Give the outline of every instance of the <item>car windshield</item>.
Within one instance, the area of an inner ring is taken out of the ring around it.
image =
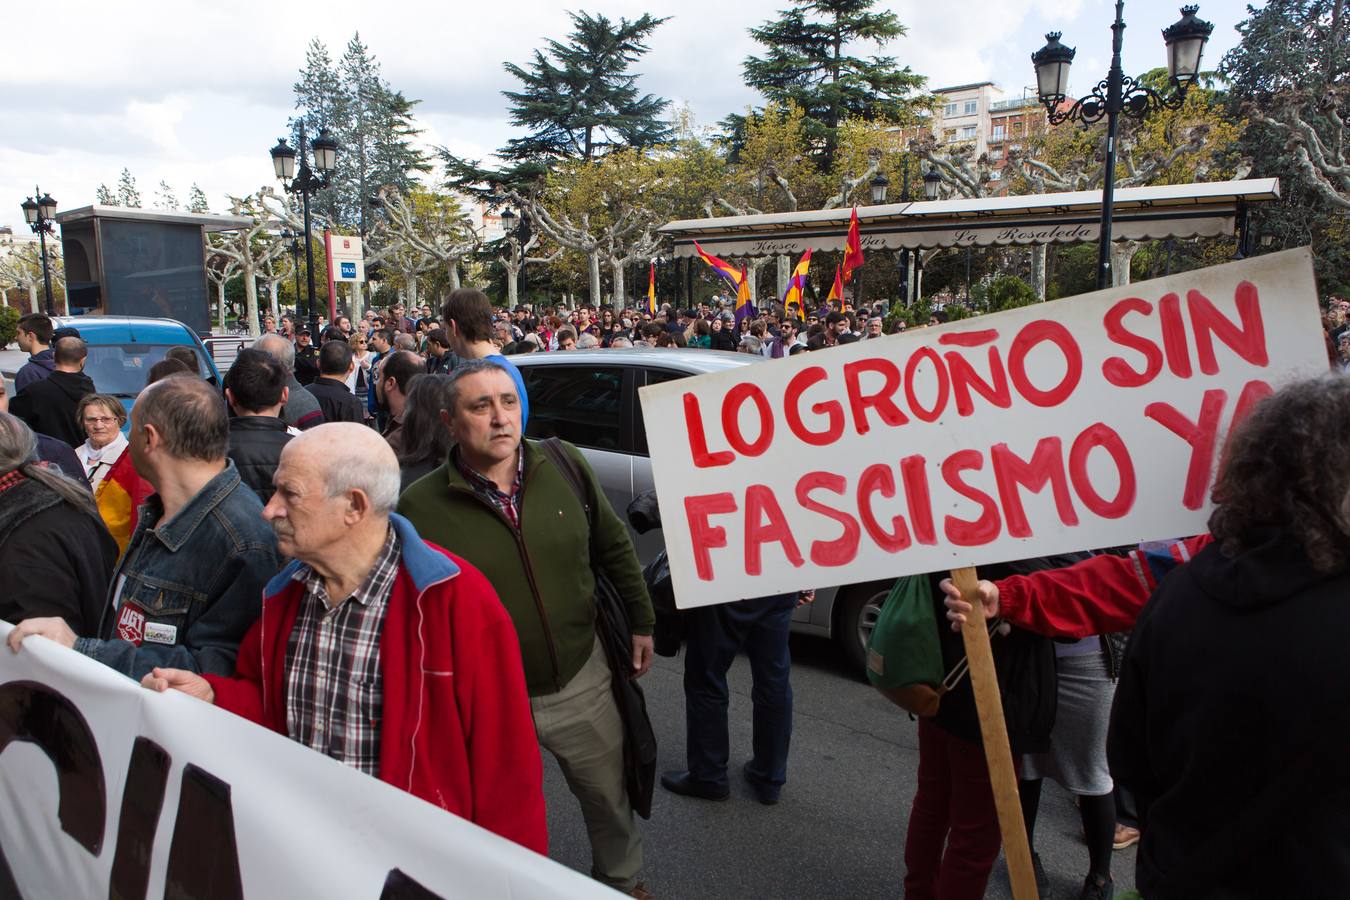
[[[173,344],[128,343],[124,344],[90,344],[84,371],[93,381],[99,392],[124,397],[135,397],[145,387],[147,374],[153,365],[163,359]],[[200,374],[204,377],[208,374],[202,370],[200,357],[198,363]],[[193,348],[198,358],[200,353]]]

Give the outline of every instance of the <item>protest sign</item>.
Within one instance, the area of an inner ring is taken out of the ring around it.
[[[641,399],[678,607],[686,608],[790,591],[1192,534],[1205,530],[1219,448],[1236,415],[1291,378],[1327,372],[1309,250],[1304,248],[722,372],[642,388]]]
[[[94,661],[40,638],[28,638],[17,656],[1,646],[12,626],[0,624],[0,897],[233,897],[454,898],[584,898],[614,896],[608,888],[451,814],[234,715],[177,692],[154,693]]]

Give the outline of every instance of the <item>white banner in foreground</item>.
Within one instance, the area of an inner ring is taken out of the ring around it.
[[[686,608],[792,591],[1199,533],[1205,530],[1218,450],[1235,416],[1290,378],[1327,372],[1310,253],[1299,249],[879,339],[643,388],[641,399],[678,606]]]
[[[595,898],[615,895],[600,884],[392,787],[221,710],[175,692],[157,694],[83,656],[40,639],[29,639],[17,656],[2,646],[11,626],[0,621],[0,897],[44,897],[387,898]]]

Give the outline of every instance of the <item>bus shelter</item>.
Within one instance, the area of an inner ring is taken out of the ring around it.
[[[1098,241],[1103,193],[1098,190],[1027,195],[904,202],[857,207],[863,251],[923,251],[928,249],[1001,246],[1035,246]],[[1247,251],[1250,206],[1280,199],[1278,178],[1118,188],[1112,207],[1112,237],[1115,242],[1236,235],[1240,251]],[[671,221],[658,230],[672,240],[674,261],[684,266],[684,299],[691,295],[692,262],[697,256],[695,242],[712,255],[735,258],[798,256],[808,248],[818,251],[842,251],[851,217],[851,208]]]

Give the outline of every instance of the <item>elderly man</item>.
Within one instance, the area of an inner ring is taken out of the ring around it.
[[[628,602],[633,629],[631,669],[620,677],[639,677],[651,667],[653,611],[627,530],[610,506],[584,458],[574,448],[564,445],[585,479],[594,530],[588,527],[588,514],[563,473],[536,444],[522,439],[520,400],[515,380],[495,359],[466,361],[450,375],[443,417],[455,442],[448,462],[409,488],[400,499],[400,509],[428,539],[453,548],[486,574],[516,626],[539,743],[555,755],[574,795],[580,800],[591,843],[593,877],[638,898],[650,896],[636,880],[642,865],[642,838],[624,782],[624,731],[611,689],[611,669],[596,636],[596,589],[592,564],[603,568]]]
[[[281,416],[287,425],[302,431],[323,423],[324,417],[317,400],[295,377],[295,347],[282,335],[264,335],[253,345],[257,349],[266,352],[286,369],[288,397]]]
[[[135,679],[159,665],[201,672],[231,673],[240,641],[258,616],[263,585],[277,571],[276,537],[261,519],[262,505],[226,457],[228,426],[224,402],[215,388],[198,378],[168,377],[145,388],[132,411],[128,451],[136,470],[156,490],[141,509],[136,530],[113,575],[109,602],[105,605],[96,637],[78,637],[61,618],[33,618],[19,623],[9,636],[10,648],[17,651],[26,636],[37,634],[77,650]]]
[[[280,552],[294,560],[267,584],[261,617],[249,632],[232,675],[203,677],[176,669],[158,668],[142,681],[152,689],[174,688],[238,714],[538,852],[548,851],[540,759],[514,629],[492,586],[474,566],[421,539],[408,520],[391,514],[398,496],[399,470],[394,454],[374,431],[354,423],[329,423],[288,443],[275,477],[276,491],[262,514],[277,532]]]

